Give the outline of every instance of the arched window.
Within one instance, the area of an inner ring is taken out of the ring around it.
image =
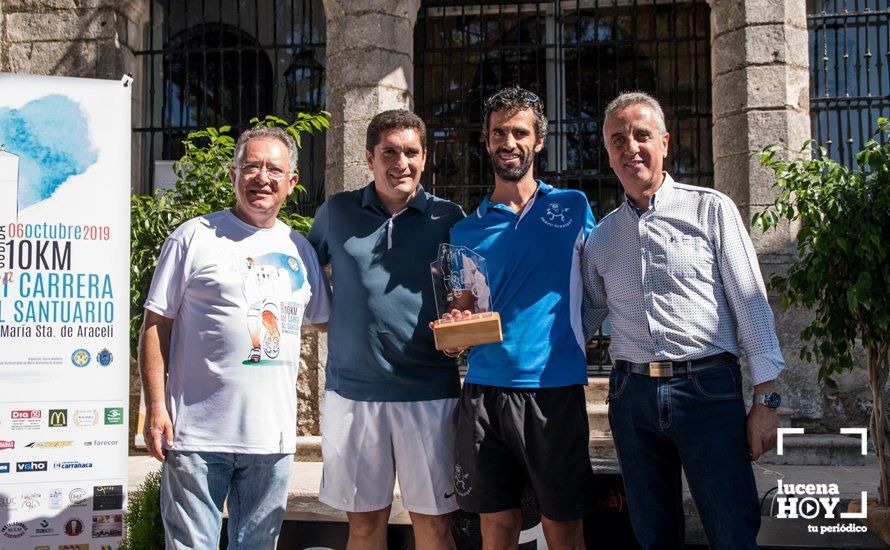
[[[134,124],[134,136],[143,165],[143,182],[134,182],[134,187],[144,192],[173,183],[172,163],[183,155],[181,141],[191,132],[211,126],[231,125],[234,135],[247,127],[251,118],[271,114],[291,121],[297,112],[317,112],[325,106],[325,18],[322,0],[252,0],[248,2],[210,2],[195,0],[149,0],[149,17],[143,50],[135,52],[141,62],[142,73],[135,76],[142,89],[143,117]],[[312,215],[324,198],[324,135],[303,138],[299,161],[300,181],[308,193],[297,197],[300,213]]]
[[[183,153],[181,142],[189,132],[211,125],[220,125],[229,122],[244,122],[253,117],[273,113],[273,73],[269,57],[252,35],[226,24],[205,24],[189,28],[172,37],[166,45],[170,53],[164,57],[165,92],[164,123],[170,129],[181,128],[180,132],[164,133],[163,158],[178,159]]]

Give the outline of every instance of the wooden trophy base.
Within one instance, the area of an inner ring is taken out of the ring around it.
[[[495,312],[488,313],[475,314],[468,319],[457,321],[446,321],[438,320],[434,322],[433,330],[436,350],[464,348],[478,345],[501,342],[503,339],[499,314]]]

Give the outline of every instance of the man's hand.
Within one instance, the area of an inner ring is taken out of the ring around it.
[[[161,462],[165,462],[164,449],[164,444],[166,441],[167,447],[172,446],[174,438],[172,422],[165,405],[162,404],[147,410],[144,432],[145,443],[150,454]]]
[[[441,321],[446,322],[460,321],[465,318],[468,318],[473,314],[468,310],[461,311],[457,309],[453,309],[451,312],[447,312],[442,316]],[[460,353],[469,348],[447,348],[442,350],[446,355],[455,356]],[[433,329],[435,325],[434,321],[429,323],[429,328]]]
[[[747,438],[752,462],[758,460],[762,454],[768,451],[775,446],[777,437],[777,430],[779,423],[778,415],[776,411],[770,409],[763,404],[755,403],[751,408],[748,415],[747,426]]]
[[[173,442],[173,431],[171,418],[166,407],[164,394],[167,368],[169,361],[170,340],[174,320],[160,315],[150,310],[146,310],[139,344],[139,365],[147,412],[143,435],[149,453],[161,462],[165,462],[162,437],[170,447]]]

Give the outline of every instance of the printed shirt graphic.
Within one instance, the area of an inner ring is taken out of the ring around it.
[[[282,332],[299,335],[303,307],[305,302],[291,300],[293,296],[302,297],[309,292],[301,262],[296,258],[284,254],[272,253],[256,258],[246,258],[247,269],[242,274],[244,296],[247,304],[247,328],[251,341],[251,348],[248,360],[253,363],[260,363],[264,358],[273,359],[279,356]]]
[[[300,328],[303,322],[326,323],[329,313],[329,291],[309,241],[280,222],[271,228],[257,228],[244,223],[227,210],[185,222],[164,244],[145,308],[174,320],[166,400],[174,423],[174,450],[250,453],[295,453],[296,407],[296,379],[300,350]]]

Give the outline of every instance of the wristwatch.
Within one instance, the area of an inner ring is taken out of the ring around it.
[[[771,392],[764,394],[755,394],[753,400],[754,403],[758,403],[767,406],[770,410],[774,410],[778,409],[781,405],[781,395],[776,392]]]

